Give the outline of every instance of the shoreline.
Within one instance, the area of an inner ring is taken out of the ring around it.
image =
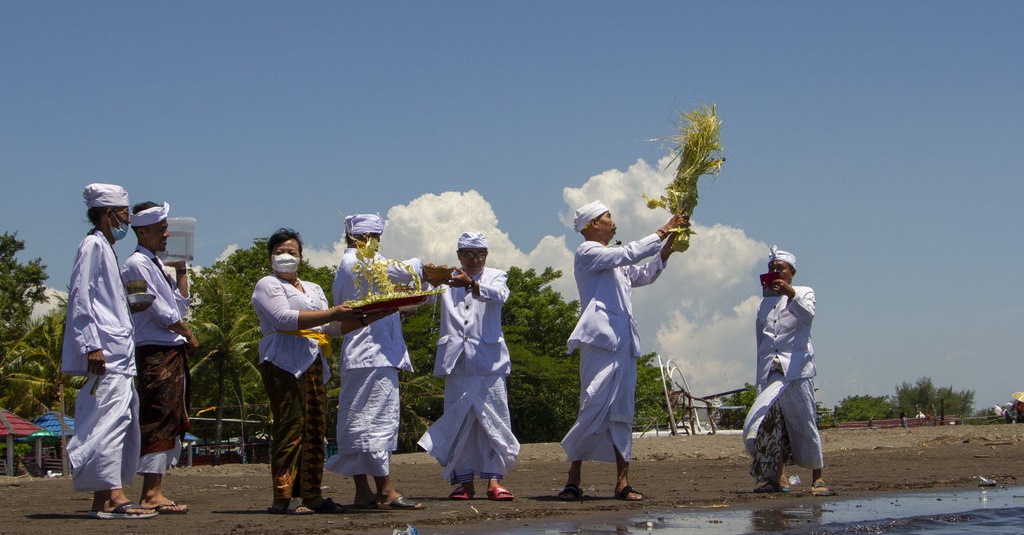
[[[1017,461],[1024,453],[1024,425],[926,427],[909,429],[822,429],[825,456],[825,479],[837,496],[824,498],[810,496],[810,470],[791,466],[789,475],[799,475],[803,482],[787,494],[755,494],[747,469],[749,461],[738,435],[661,436],[635,439],[630,483],[649,498],[638,503],[613,500],[614,465],[610,463],[583,463],[583,487],[587,497],[581,502],[559,502],[554,495],[563,487],[567,463],[559,444],[523,444],[518,465],[504,482],[518,497],[514,502],[493,502],[481,497],[463,503],[446,499],[451,487],[440,477],[441,467],[424,452],[393,456],[392,474],[397,490],[427,506],[421,511],[360,510],[341,515],[272,516],[264,513],[271,500],[268,464],[207,466],[174,469],[165,476],[166,495],[192,508],[188,515],[164,515],[151,519],[102,522],[85,518],[92,494],[73,492],[70,478],[0,477],[0,489],[6,505],[0,513],[5,532],[21,534],[68,532],[102,534],[112,530],[142,532],[151,535],[227,533],[247,534],[328,533],[343,531],[388,534],[411,523],[423,533],[484,533],[496,529],[527,529],[533,524],[600,518],[630,518],[647,514],[783,508],[917,491],[977,488],[978,475],[994,479],[1003,487],[1024,484],[1024,472]],[[344,504],[351,502],[354,491],[350,479],[327,472],[324,478],[324,495]],[[140,488],[140,479],[125,491],[134,500]]]

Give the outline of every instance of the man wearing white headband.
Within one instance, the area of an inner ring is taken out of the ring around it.
[[[398,370],[413,370],[403,338],[400,317],[397,312],[346,335],[342,347],[337,433],[338,453],[326,460],[325,469],[352,478],[356,488],[354,503],[356,508],[389,507],[399,509],[421,509],[423,505],[399,494],[393,486],[390,474],[390,452],[397,450],[400,407]],[[384,229],[384,222],[378,214],[357,214],[345,218],[347,248],[344,252],[336,273],[332,289],[334,305],[364,298],[374,291],[355,270],[360,265],[356,249],[371,240],[379,241]],[[388,265],[388,277],[394,283],[413,283],[413,273],[422,278],[423,262],[416,257],[403,262]],[[376,251],[374,260],[385,264],[390,261]],[[373,477],[376,488],[376,494],[369,484],[369,477]]]
[[[504,339],[501,325],[502,307],[510,294],[505,271],[487,267],[488,245],[483,233],[465,232],[458,238],[457,253],[461,265],[447,283],[449,289],[439,296],[441,303],[440,333],[434,371],[435,376],[445,379],[444,413],[419,440],[419,444],[445,467],[441,476],[457,486],[448,497],[454,500],[469,500],[475,495],[474,478],[476,474],[488,483],[487,498],[496,501],[512,501],[515,495],[501,484],[510,469],[516,465],[520,446],[512,431],[508,404],[507,377],[510,372],[510,355]]]
[[[592,202],[576,210],[573,221],[574,229],[582,234],[586,241],[575,252],[574,273],[581,302],[581,316],[568,341],[568,351],[580,350],[581,395],[578,419],[561,443],[570,463],[566,486],[557,496],[564,501],[582,500],[581,469],[583,460],[616,462],[615,498],[634,501],[644,500],[644,495],[629,486],[628,472],[631,453],[637,359],[641,354],[639,337],[632,311],[631,288],[651,284],[658,278],[671,254],[677,228],[690,226],[687,214],[675,214],[665,225],[643,239],[621,246],[609,246],[616,233],[616,227],[608,208],[600,202]],[[641,266],[633,265],[647,257],[654,257]]]
[[[126,497],[123,486],[133,480],[139,460],[139,439],[138,396],[134,386],[135,368],[133,330],[131,312],[145,310],[143,305],[129,305],[126,290],[121,278],[113,243],[127,233],[129,219],[127,191],[122,187],[108,184],[89,184],[82,191],[92,229],[78,247],[70,281],[62,356],[62,371],[71,375],[85,376],[87,381],[76,397],[75,408],[76,432],[66,445],[76,492],[93,492],[93,500],[88,515],[93,518],[106,519],[147,518],[157,515],[154,511],[141,508]]]
[[[796,256],[772,245],[768,261],[768,271],[778,276],[764,287],[771,291],[761,300],[756,320],[757,357],[756,384],[757,396],[744,424],[744,438],[746,449],[753,458],[750,473],[759,483],[754,492],[789,492],[789,484],[784,465],[791,462],[812,470],[812,494],[830,495],[822,477],[823,458],[814,395],[815,362],[810,330],[815,311],[815,296],[812,287],[791,285],[796,272]]]
[[[189,286],[185,260],[162,261],[156,254],[167,250],[169,204],[159,205],[149,201],[134,205],[130,221],[138,241],[136,251],[128,257],[122,270],[122,277],[125,282],[144,281],[149,294],[154,296],[153,304],[147,310],[134,314],[136,355],[142,444],[139,472],[143,477],[143,486],[139,503],[141,507],[153,509],[163,514],[182,514],[188,512],[188,506],[175,502],[163,494],[162,476],[172,466],[176,465],[182,449],[182,438],[190,428],[186,395],[188,376],[188,358],[198,349],[198,342],[184,320],[189,307]],[[165,267],[173,269],[174,277],[169,276]]]

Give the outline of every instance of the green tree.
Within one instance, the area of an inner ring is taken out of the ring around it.
[[[68,375],[61,371],[62,346],[65,314],[64,306],[32,322],[26,332],[15,344],[11,359],[3,371],[3,380],[6,385],[0,404],[16,413],[27,415],[37,415],[48,411],[61,409],[61,396],[65,397],[64,409],[73,415],[74,401],[86,381],[85,377]]]
[[[420,308],[415,315],[403,318],[402,323],[403,335],[414,371],[411,373],[403,371],[399,373],[400,389],[400,418],[399,451],[406,452],[417,451],[419,439],[429,426],[443,414],[443,403],[444,381],[433,376],[433,370],[439,332],[439,304],[428,304]]]
[[[7,342],[18,338],[26,328],[34,305],[45,301],[45,282],[47,278],[45,267],[38,257],[24,264],[18,261],[15,256],[20,251],[24,249],[24,242],[17,239],[17,235],[6,232],[0,235],[0,341]]]
[[[874,420],[892,418],[899,416],[895,412],[889,398],[885,396],[853,395],[842,399],[838,406],[838,422]]]
[[[34,305],[45,301],[45,267],[38,258],[22,264],[15,256],[24,249],[24,242],[17,239],[16,233],[0,233],[0,404],[13,411],[31,414],[38,409],[38,404],[46,399],[39,387],[39,381],[45,381],[49,377],[40,374],[44,370],[36,360],[42,326],[46,319],[35,322],[29,321]],[[57,332],[58,338],[56,347],[57,371],[59,371],[61,325]]]
[[[896,387],[895,395],[890,398],[891,404],[900,411],[910,415],[914,415],[921,411],[934,417],[958,414],[964,416],[973,414],[974,397],[975,393],[971,390],[955,391],[952,386],[936,388],[929,377],[921,377],[912,385],[905,381]]]
[[[579,301],[567,302],[549,285],[562,276],[561,271],[548,267],[540,273],[533,269],[523,270],[513,266],[508,271],[508,283],[510,295],[503,308],[502,320],[504,336],[512,357],[512,371],[508,380],[509,400],[513,431],[522,443],[559,441],[571,427],[577,415],[580,392],[578,350],[570,355],[566,355],[566,342],[575,326],[579,312]]]
[[[193,408],[199,408],[201,413],[211,407],[215,410],[214,442],[219,445],[223,439],[224,408],[228,397],[227,388],[231,389],[232,406],[239,410],[232,415],[244,420],[257,416],[266,421],[266,411],[247,411],[248,406],[256,403],[260,386],[259,375],[256,365],[259,336],[259,328],[254,315],[238,305],[238,293],[245,290],[225,277],[204,273],[196,276],[191,289],[199,299],[192,326],[199,342],[199,348],[191,366],[191,388]],[[215,453],[214,464],[219,464],[219,447]]]

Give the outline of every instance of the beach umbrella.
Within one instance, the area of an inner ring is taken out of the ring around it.
[[[16,438],[16,442],[28,442],[42,440],[52,440],[60,438],[60,434],[42,428],[41,430],[34,432],[29,435],[24,437]]]
[[[33,433],[41,430],[41,428],[5,409],[0,408],[0,437],[6,437],[7,446],[6,451],[6,460],[5,469],[6,475],[13,475],[14,459],[13,455],[14,449],[14,437],[26,437]]]
[[[1024,392],[1016,392],[1011,396],[1016,400],[1022,402],[1024,402]]]

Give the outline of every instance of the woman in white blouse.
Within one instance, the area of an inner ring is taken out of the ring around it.
[[[317,284],[299,279],[297,273],[302,257],[302,241],[297,231],[281,228],[268,239],[268,254],[273,274],[262,278],[256,285],[252,299],[263,336],[259,345],[259,368],[269,399],[273,419],[272,430],[271,463],[273,486],[273,504],[267,512],[285,514],[341,513],[346,509],[320,493],[325,459],[326,407],[325,384],[331,375],[324,351],[329,345],[329,337],[338,337],[395,311],[387,310],[365,315],[341,305],[330,307],[322,288]],[[288,508],[292,497],[300,497],[303,504],[293,509]]]

